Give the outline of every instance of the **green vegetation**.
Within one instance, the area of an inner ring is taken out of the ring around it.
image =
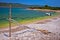
[[[31,9],[45,9],[56,10],[60,10],[60,7],[53,7],[46,5],[45,6],[39,7],[28,7]]]

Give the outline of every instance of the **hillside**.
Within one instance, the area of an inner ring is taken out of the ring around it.
[[[0,3],[0,7],[9,7],[9,5],[12,5],[12,7],[20,7],[24,8],[31,7],[39,7],[39,5],[29,5],[17,3]]]

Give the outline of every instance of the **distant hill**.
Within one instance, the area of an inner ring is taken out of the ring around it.
[[[9,7],[10,4],[12,7],[23,7],[27,6],[27,5],[15,3],[0,3],[0,7]]]
[[[12,5],[12,7],[19,7],[23,8],[32,7],[39,7],[39,5],[28,5],[16,3],[0,3],[0,7],[9,7],[9,5]]]
[[[29,5],[17,3],[0,3],[0,7],[9,7],[10,5],[14,8],[25,8],[36,9],[47,9],[56,10],[60,10],[60,7],[54,7],[47,5],[42,5],[44,6],[40,5]]]

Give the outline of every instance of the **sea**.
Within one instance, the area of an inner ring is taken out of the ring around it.
[[[47,16],[46,13],[48,12],[46,12],[35,10],[30,10],[23,8],[11,8],[11,11],[12,19],[16,20],[16,21],[29,20],[30,19],[39,17],[43,17]],[[10,12],[9,13],[10,9],[10,8],[6,8],[0,7],[0,25],[3,24],[8,23],[9,14]],[[54,15],[54,12],[49,12],[47,13],[52,13],[50,14]]]

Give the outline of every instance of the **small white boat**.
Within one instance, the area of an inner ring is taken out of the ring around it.
[[[51,16],[51,13],[45,13],[49,16]]]

